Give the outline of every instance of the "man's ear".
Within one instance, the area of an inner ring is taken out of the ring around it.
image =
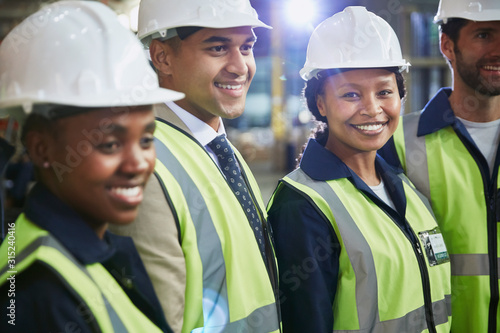
[[[170,56],[172,53],[172,49],[168,43],[162,42],[158,40],[153,40],[150,45],[149,50],[151,59],[154,66],[161,74],[167,75],[171,75],[171,69]]]
[[[44,131],[32,130],[26,133],[25,140],[25,146],[29,156],[34,165],[42,169],[46,164],[51,162],[50,149],[49,134]]]
[[[452,63],[455,60],[454,43],[447,34],[441,33],[440,36],[440,46],[441,52],[445,58]]]

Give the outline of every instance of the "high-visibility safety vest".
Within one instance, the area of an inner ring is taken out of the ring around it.
[[[8,278],[12,275],[20,275],[29,267],[36,262],[42,263],[50,267],[61,280],[61,285],[66,286],[71,293],[86,305],[94,317],[102,333],[143,332],[162,332],[160,328],[153,324],[132,302],[111,274],[99,263],[83,265],[54,237],[47,231],[39,227],[27,219],[22,213],[16,221],[14,235],[7,235],[0,247],[0,285],[9,282]],[[15,250],[15,266],[10,265],[8,259],[8,252]]]
[[[181,242],[186,264],[186,276],[185,307],[182,332],[278,332],[280,328],[279,312],[274,290],[277,288],[275,258],[269,237],[266,237],[267,253],[270,263],[265,263],[245,213],[218,167],[203,147],[192,136],[171,124],[158,118],[155,134],[157,158],[155,171],[179,226]],[[263,222],[263,230],[267,236],[266,215],[258,186],[248,167],[239,153],[235,151],[243,176],[248,184],[249,191]]]
[[[416,244],[408,238],[399,225],[364,193],[356,188],[347,178],[325,181],[312,180],[300,167],[284,178],[279,186],[286,184],[300,193],[315,206],[317,210],[333,227],[341,247],[339,258],[339,280],[333,306],[334,322],[333,332],[340,333],[369,332],[373,333],[402,332],[449,332],[451,323],[449,262],[430,267],[427,257],[423,252],[424,246],[420,238]],[[418,194],[409,184],[402,182],[407,199],[406,218],[417,238],[419,232],[432,230],[437,227],[435,220],[428,208],[422,202]]]
[[[500,331],[499,292],[499,266],[500,255],[499,242],[500,200],[498,176],[500,153],[496,157],[496,166],[491,177],[486,160],[475,146],[466,136],[466,131],[458,121],[449,126],[425,135],[416,136],[422,113],[414,112],[403,117],[394,136],[394,143],[401,163],[408,176],[418,189],[429,199],[450,254],[452,273],[452,301],[453,317],[452,332],[457,333],[484,332],[495,333]]]

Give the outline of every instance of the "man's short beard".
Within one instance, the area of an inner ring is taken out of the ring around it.
[[[500,81],[497,86],[493,85],[480,75],[478,70],[476,66],[472,66],[465,64],[462,60],[462,55],[459,49],[456,46],[454,50],[456,55],[456,69],[457,73],[461,78],[466,85],[473,89],[478,93],[484,96],[491,97],[500,95]]]

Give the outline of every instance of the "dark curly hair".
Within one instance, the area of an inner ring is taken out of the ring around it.
[[[326,117],[321,115],[317,106],[317,96],[324,94],[324,83],[327,78],[333,75],[361,68],[346,68],[344,69],[328,69],[320,72],[313,78],[307,81],[303,90],[303,97],[305,98],[308,108],[313,115],[316,127],[311,132],[310,137],[315,139],[322,144],[325,145],[328,138],[328,126]],[[395,74],[400,100],[404,98],[406,94],[406,91],[404,78],[398,67],[390,67],[386,68],[383,68]],[[305,146],[304,144],[302,151],[297,159],[297,167],[300,162]]]
[[[314,116],[316,120],[326,122],[326,117],[322,116],[319,112],[317,105],[317,96],[324,94],[324,83],[327,78],[333,75],[340,73],[346,72],[351,70],[355,70],[357,68],[349,68],[347,69],[339,69],[331,70],[331,69],[322,71],[317,74],[317,77],[315,77],[306,82],[305,87],[303,91],[303,95],[306,100],[308,108]],[[395,74],[399,95],[402,100],[406,94],[406,90],[403,76],[402,75],[397,67],[390,67],[385,69]]]

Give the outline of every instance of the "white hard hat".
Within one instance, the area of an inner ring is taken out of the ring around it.
[[[461,18],[476,21],[500,21],[500,0],[483,0],[479,1],[459,0],[440,0],[436,16],[434,18],[434,23],[446,23],[449,18]]]
[[[362,68],[399,67],[400,71],[407,69],[410,65],[402,56],[400,45],[396,34],[389,24],[383,19],[360,6],[351,6],[346,8],[341,12],[335,14],[318,25],[311,35],[307,49],[307,54],[304,66],[300,71],[301,76],[305,81],[315,77],[318,72],[327,69],[350,68]]]
[[[228,28],[245,26],[272,28],[258,19],[258,14],[251,5],[249,0],[143,0],[140,2],[138,23],[138,37],[147,48],[153,38],[161,38],[170,37],[175,36],[175,28],[191,26],[209,28]],[[169,29],[174,29],[173,34]]]
[[[9,114],[17,118],[30,112],[36,104],[46,105],[51,104],[84,107],[104,107],[146,105],[184,98],[184,94],[159,87],[157,76],[146,58],[141,45],[133,33],[120,24],[115,13],[108,7],[99,2],[89,1],[59,1],[47,6],[25,19],[8,34],[0,45],[0,108],[4,116]]]

